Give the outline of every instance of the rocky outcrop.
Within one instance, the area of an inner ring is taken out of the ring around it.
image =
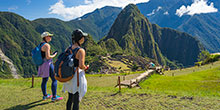
[[[20,77],[17,72],[17,70],[14,64],[12,63],[14,62],[10,59],[3,53],[1,49],[0,50],[0,57],[4,62],[8,63],[13,77],[17,79]]]

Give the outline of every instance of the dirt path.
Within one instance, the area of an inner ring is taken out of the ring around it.
[[[14,64],[13,65],[13,61],[6,56],[2,51],[0,48],[0,58],[4,61],[9,64],[9,67],[11,71],[13,77],[17,79],[20,77],[17,72],[17,70]]]

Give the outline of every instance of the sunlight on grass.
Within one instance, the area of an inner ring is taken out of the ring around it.
[[[198,72],[194,72],[183,75],[173,76],[168,76],[152,75],[151,78],[148,79],[141,83],[141,87],[144,89],[145,89],[162,92],[173,93],[177,93],[183,95],[205,96],[220,96],[219,92],[217,91],[220,91],[219,81],[220,83],[220,71],[218,66],[217,68],[215,68]]]
[[[130,109],[135,108],[139,109],[143,108],[160,109],[175,109],[180,109],[184,105],[188,109],[215,109],[219,108],[220,88],[219,84],[220,82],[220,68],[219,61],[216,65],[209,68],[210,64],[203,67],[198,71],[192,71],[194,67],[181,70],[173,70],[165,73],[167,75],[159,75],[155,74],[148,78],[144,81],[140,83],[141,89],[137,88],[132,88],[122,87],[120,94],[118,91],[118,87],[114,87],[117,83],[118,76],[121,76],[121,81],[124,81],[123,76],[127,80],[135,78],[143,72],[122,73],[118,74],[99,74],[93,75],[85,74],[88,82],[88,90],[85,96],[80,104],[80,109],[86,110],[89,109],[96,109],[100,110],[105,109]],[[42,101],[41,83],[42,79],[37,76],[34,81],[34,88],[30,88],[31,86],[31,78],[11,79],[0,79],[0,109],[13,110],[22,110],[27,109],[38,110],[47,108],[49,110],[60,109],[64,109],[67,99],[67,93],[61,92],[63,83],[58,82],[58,87],[57,91],[59,95],[64,97],[64,100],[54,103],[49,100],[45,101]],[[48,93],[51,93],[51,78],[48,82],[47,87]],[[174,76],[169,74],[173,72],[177,73]],[[178,71],[183,72],[178,74]]]

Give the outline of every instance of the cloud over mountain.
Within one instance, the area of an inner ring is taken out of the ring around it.
[[[161,10],[163,8],[160,6],[158,6],[158,8],[153,10],[151,13],[147,14],[147,16],[149,16],[153,15],[157,12]]]
[[[49,14],[56,14],[62,16],[64,19],[69,20],[79,17],[85,14],[93,11],[98,8],[101,8],[105,6],[111,6],[122,7],[122,8],[131,3],[135,4],[140,3],[147,2],[150,0],[84,0],[84,5],[83,5],[68,7],[65,6],[63,0],[59,0],[57,3],[51,6],[50,5],[49,12],[50,10]]]
[[[8,12],[9,11],[17,10],[18,8],[18,6],[12,6],[8,8]]]
[[[189,6],[190,5],[186,6],[182,5],[180,8],[176,10],[176,15],[178,15],[180,17],[184,15],[189,15],[193,16],[194,14],[209,13],[217,12],[219,10],[214,7],[214,3],[213,2],[209,3],[208,4],[208,0],[194,0],[194,2]]]

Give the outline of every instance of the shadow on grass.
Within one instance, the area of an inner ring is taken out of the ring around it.
[[[8,108],[4,110],[27,110],[37,106],[41,106],[46,104],[48,104],[53,102],[43,102],[43,103],[39,103],[40,102],[44,100],[39,100],[25,105],[18,105]],[[38,104],[37,104],[38,103]]]
[[[32,87],[28,88],[22,89],[22,91],[25,91],[33,88],[30,88]]]
[[[115,93],[110,95],[111,96],[122,95],[120,91],[119,91]]]

